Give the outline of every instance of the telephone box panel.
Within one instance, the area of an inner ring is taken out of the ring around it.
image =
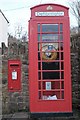
[[[72,105],[71,86],[71,70],[70,65],[71,67],[70,60],[70,32],[69,23],[68,8],[60,5],[52,4],[42,4],[44,5],[39,5],[32,8],[31,9],[31,18],[29,22],[29,76],[30,104],[30,111],[32,114],[37,113],[72,113]]]
[[[20,60],[8,60],[8,90],[11,91],[15,92],[16,91],[20,91],[21,89],[21,64]]]

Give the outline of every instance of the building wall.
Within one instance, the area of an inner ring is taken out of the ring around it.
[[[7,47],[7,45],[8,41],[7,43],[8,33],[8,23],[0,11],[0,48],[1,46],[1,42],[4,42]]]

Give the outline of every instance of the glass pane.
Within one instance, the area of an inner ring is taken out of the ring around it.
[[[38,62],[38,70],[41,70],[41,64],[42,63]]]
[[[58,71],[54,72],[42,72],[42,75],[43,79],[60,79],[60,72]]]
[[[45,60],[56,60],[58,56],[58,53],[56,52],[58,49],[58,43],[43,43],[42,46],[42,59]],[[54,52],[51,52],[52,51]]]
[[[57,100],[57,97],[53,91],[44,91],[43,94],[43,98],[42,96],[43,100]]]
[[[40,24],[38,24],[38,32],[40,32]]]
[[[58,50],[58,43],[42,43],[42,51],[49,51],[54,50],[54,51]]]
[[[60,99],[64,99],[64,91],[61,92],[62,98]]]
[[[39,96],[39,99],[42,99],[41,92],[41,91],[38,92]]]
[[[40,41],[40,34],[38,34],[38,41]]]
[[[42,96],[43,100],[57,100],[59,98],[56,96],[60,96],[60,92],[57,93],[56,91],[56,93],[52,91],[44,91],[43,94],[43,98]]]
[[[42,41],[47,41],[45,42],[50,41],[56,41],[60,38],[58,38],[58,34],[42,34]]]
[[[43,98],[42,96],[43,100],[55,100],[60,99],[60,91],[51,91],[53,92],[49,91],[45,91],[44,93],[43,91]]]
[[[42,65],[42,70],[60,70],[60,67],[59,62],[43,62]]]
[[[60,24],[60,32],[64,31],[63,30],[63,24]]]
[[[55,81],[53,82],[52,83],[52,89],[60,89],[60,81]]]
[[[41,82],[38,82],[38,87],[40,91],[41,88]]]
[[[41,80],[41,72],[38,72],[38,79]]]
[[[64,81],[62,81],[61,84],[61,89],[64,89]]]
[[[57,52],[53,51],[55,52],[42,52],[42,56],[42,60],[64,60],[63,52]],[[40,52],[38,52],[38,60],[40,60],[41,58]],[[63,67],[62,69],[64,69]],[[47,64],[47,63],[46,62],[46,64]],[[56,64],[57,64],[57,63],[56,62]]]
[[[43,89],[50,90],[51,90],[51,88],[52,82],[43,82]]]
[[[60,99],[60,91],[55,91],[55,96],[56,94],[57,99]]]
[[[61,52],[61,60],[63,60],[64,59],[63,54],[63,52]]]
[[[63,60],[64,59],[64,55],[63,54],[65,53],[61,52],[58,52],[58,56],[57,54],[58,57],[57,57],[59,60]]]
[[[38,52],[38,60],[40,60],[40,52]]]
[[[60,49],[61,50],[63,50],[63,43],[59,43]]]
[[[58,24],[42,24],[42,32],[58,32]]]
[[[42,59],[45,60],[58,60],[59,58],[58,54],[60,53],[56,52],[42,52]]]
[[[38,43],[38,51],[40,51],[40,43]]]
[[[64,79],[64,73],[65,72],[61,71],[61,79]]]
[[[63,34],[60,34],[60,40],[63,40]]]
[[[61,70],[64,70],[64,64],[65,63],[61,62]]]

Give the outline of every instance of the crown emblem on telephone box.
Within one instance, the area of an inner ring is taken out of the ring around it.
[[[53,8],[53,7],[49,5],[46,9],[48,10],[52,10]]]

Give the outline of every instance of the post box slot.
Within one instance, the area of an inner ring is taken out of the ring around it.
[[[9,66],[20,66],[17,64],[12,64]]]
[[[19,68],[19,64],[11,64],[10,67],[13,68]]]

